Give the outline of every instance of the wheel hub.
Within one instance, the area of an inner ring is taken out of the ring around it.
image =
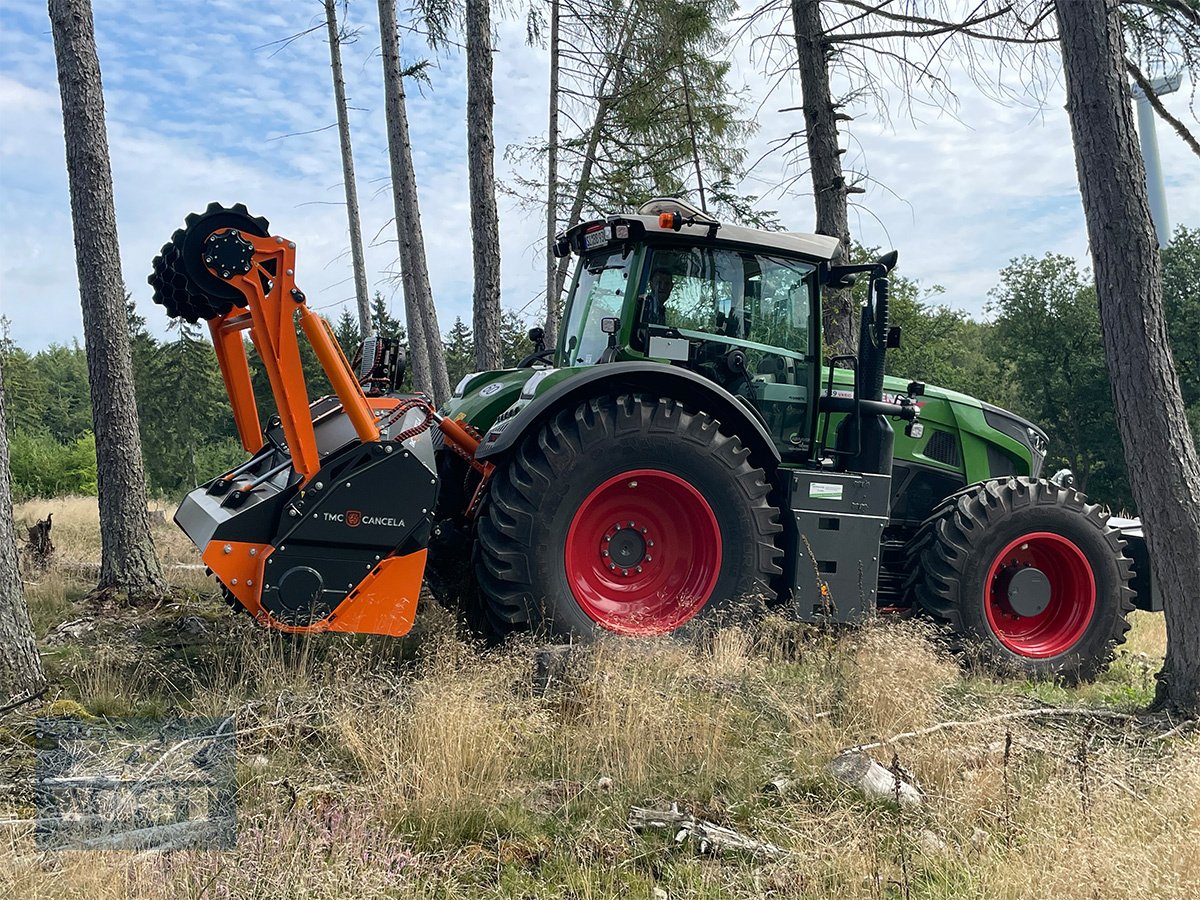
[[[1085,634],[1096,608],[1096,582],[1088,559],[1079,546],[1066,536],[1050,532],[1030,532],[1011,541],[995,557],[986,577],[983,602],[988,624],[998,641],[1010,651],[1029,658],[1042,659],[1058,656],[1070,650]]]
[[[1018,616],[1035,616],[1041,614],[1050,604],[1052,593],[1050,582],[1045,573],[1032,565],[1018,570],[1011,575],[1006,592],[1009,605]]]
[[[654,542],[648,537],[649,529],[633,521],[629,522],[614,524],[605,535],[600,550],[602,559],[611,571],[626,577],[645,572],[644,563],[651,562],[653,558],[649,551]]]

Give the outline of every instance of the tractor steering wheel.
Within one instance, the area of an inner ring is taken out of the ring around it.
[[[518,362],[517,368],[532,368],[538,363],[551,363],[553,356],[556,351],[554,347],[548,349],[533,353],[526,356]]]

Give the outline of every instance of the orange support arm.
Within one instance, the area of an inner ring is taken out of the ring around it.
[[[295,470],[307,481],[318,471],[320,465],[295,326],[296,314],[305,333],[361,441],[377,441],[379,434],[373,411],[326,322],[307,308],[305,296],[294,284],[295,244],[278,237],[262,238],[242,232],[241,236],[254,246],[251,270],[225,279],[243,294],[250,312],[236,310],[208,322],[243,446],[252,454],[262,447],[263,439],[241,332],[248,328],[253,343],[265,367]]]
[[[241,333],[249,324],[249,318],[243,314],[234,315],[233,311],[225,316],[208,321],[219,366],[230,400],[238,433],[244,449],[251,454],[258,452],[264,444],[261,426],[253,390],[245,348]]]

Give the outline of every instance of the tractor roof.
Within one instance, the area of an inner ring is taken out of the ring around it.
[[[737,225],[721,223],[678,198],[655,198],[643,204],[636,214],[623,214],[622,218],[636,220],[643,224],[648,234],[676,234],[674,229],[661,225],[659,216],[663,213],[678,213],[683,221],[678,233],[701,238],[709,237],[715,224],[719,227],[713,239],[796,253],[823,260],[831,260],[840,243],[837,238],[824,235],[779,231],[766,231]]]

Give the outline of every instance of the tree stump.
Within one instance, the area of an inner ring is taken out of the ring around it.
[[[44,519],[27,528],[27,554],[32,564],[40,568],[46,568],[54,551],[54,547],[51,538],[52,520],[52,512]]]

